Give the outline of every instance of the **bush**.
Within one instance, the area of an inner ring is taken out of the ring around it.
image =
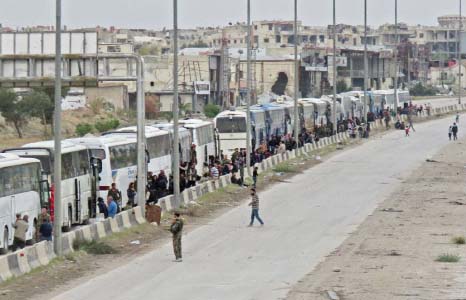
[[[466,241],[465,237],[461,236],[457,236],[459,237],[454,237],[452,240],[454,244],[456,244],[461,245],[466,244]]]
[[[441,254],[443,255],[439,255],[436,260],[438,262],[455,263],[460,261],[460,256],[456,255],[448,254]]]
[[[288,163],[281,163],[274,167],[273,170],[273,171],[279,173],[296,173],[296,168]]]
[[[418,83],[410,89],[410,95],[413,96],[434,96],[436,95],[438,91],[434,87],[430,86],[425,86],[420,83]]]
[[[209,118],[213,118],[217,116],[220,112],[221,110],[220,106],[213,104],[207,104],[204,109],[204,111],[205,115]]]
[[[104,98],[100,98],[101,97],[94,99],[95,100],[89,102],[89,106],[94,115],[96,115],[100,114],[102,109],[104,108],[105,100]]]
[[[337,93],[341,93],[350,91],[353,89],[347,85],[346,81],[342,80],[338,80],[336,85]]]
[[[106,121],[100,121],[96,122],[94,128],[95,126],[96,130],[100,132],[101,133],[118,128],[120,124],[119,120],[115,119],[110,119]]]
[[[77,239],[73,242],[73,246],[74,250],[79,251],[84,251],[90,254],[98,255],[113,254],[117,253],[117,252],[114,248],[107,244],[103,242],[99,241],[91,241],[79,239]]]
[[[85,136],[87,134],[92,132],[93,130],[93,126],[87,123],[81,123],[77,125],[75,131],[78,136],[81,137]]]

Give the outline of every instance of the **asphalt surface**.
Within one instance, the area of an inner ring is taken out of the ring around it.
[[[449,142],[447,137],[448,127],[453,122],[451,118],[415,125],[416,131],[407,139],[402,131],[396,131],[335,155],[321,164],[293,178],[291,182],[276,185],[261,193],[261,214],[266,224],[262,227],[248,228],[250,210],[246,203],[188,234],[183,237],[184,262],[180,263],[173,262],[172,247],[170,243],[112,271],[92,279],[51,298],[57,300],[99,299],[126,300],[132,299],[185,300],[221,300],[284,299],[291,287],[344,241],[368,215],[376,209],[377,205],[389,196],[410,173]],[[460,135],[464,132],[460,126]]]

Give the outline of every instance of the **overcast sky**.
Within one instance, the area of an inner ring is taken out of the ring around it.
[[[151,28],[160,29],[164,27],[170,28],[172,23],[172,0],[63,0],[63,23],[72,27],[95,26],[95,25],[134,28]],[[179,0],[179,27],[184,28],[199,26],[206,26],[225,25],[229,22],[245,21],[246,0]],[[50,25],[54,23],[54,8],[55,0],[0,0],[0,22],[4,26],[17,27],[33,25]],[[458,14],[458,0],[399,0],[399,20],[411,24],[437,25],[437,16],[448,14]],[[268,20],[272,19],[285,20],[293,18],[293,0],[252,0],[252,20]],[[332,23],[332,0],[299,0],[299,18],[303,20],[306,25],[326,25]],[[356,24],[363,24],[363,0],[337,0],[337,23]],[[368,0],[369,24],[375,25],[394,21],[394,0]]]

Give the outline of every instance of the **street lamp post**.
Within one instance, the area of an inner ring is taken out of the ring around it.
[[[54,174],[53,178],[54,194],[54,249],[57,256],[62,256],[63,252],[62,245],[62,235],[63,213],[63,209],[61,199],[61,121],[61,91],[62,87],[61,78],[61,6],[61,0],[56,0],[56,32],[55,77],[55,95],[54,99],[55,103],[54,120]],[[69,216],[70,219],[73,216]]]
[[[251,94],[251,90],[252,86],[251,82],[252,78],[251,65],[251,40],[252,36],[251,15],[251,5],[250,0],[247,0],[247,60],[247,96],[246,123],[247,127],[246,132],[246,163],[248,175],[250,175],[251,157],[251,121],[250,116]]]
[[[337,38],[336,29],[336,2],[337,1],[333,0],[333,114],[332,118],[333,122],[333,133],[337,133],[337,129],[336,104],[337,98],[336,100],[337,90],[337,81],[336,83],[337,78],[336,74],[337,70],[336,61],[336,36]]]
[[[394,88],[394,98],[395,114],[397,114],[399,104],[398,95],[398,38],[399,40],[398,33],[398,0],[395,0],[395,38],[394,57],[395,67]]]
[[[364,121],[367,117],[367,106],[368,100],[367,102],[368,94],[368,57],[367,50],[368,52],[367,41],[367,0],[364,0],[364,100],[363,115],[363,119]]]
[[[295,96],[294,103],[294,130],[297,150],[299,147],[299,132],[300,126],[298,110],[299,86],[299,66],[300,64],[298,58],[298,39],[299,41],[298,34],[298,1],[294,0],[294,51],[295,69],[294,92]]]
[[[180,202],[180,183],[179,185],[180,177],[180,162],[180,154],[178,149],[179,141],[179,112],[178,79],[178,0],[173,0],[173,24],[174,28],[173,37],[173,53],[174,57],[173,62],[173,91],[174,95],[173,100],[173,115],[174,129],[173,158],[173,168],[172,172],[173,176],[173,186],[175,201],[176,205],[178,206]]]
[[[459,21],[458,38],[457,55],[458,59],[459,71],[458,76],[459,80],[458,97],[458,104],[462,104],[462,56],[461,43],[462,41],[461,36],[463,24],[462,19],[462,0],[459,0]]]

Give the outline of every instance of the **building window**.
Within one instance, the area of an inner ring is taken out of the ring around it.
[[[268,25],[269,31],[272,31],[273,29],[273,25],[271,24]]]
[[[237,44],[237,40],[235,38],[234,40],[234,44]]]
[[[270,39],[269,41],[269,38],[264,38],[264,43],[269,43]]]
[[[424,38],[424,33],[420,33],[419,36],[419,38]]]
[[[257,30],[258,30],[258,26],[256,25],[254,25],[254,29]]]
[[[276,43],[281,43],[281,36],[280,35],[276,35]]]
[[[113,46],[108,46],[107,48],[107,52],[112,53],[120,53],[121,51],[121,50],[120,46],[116,46],[117,45]]]

